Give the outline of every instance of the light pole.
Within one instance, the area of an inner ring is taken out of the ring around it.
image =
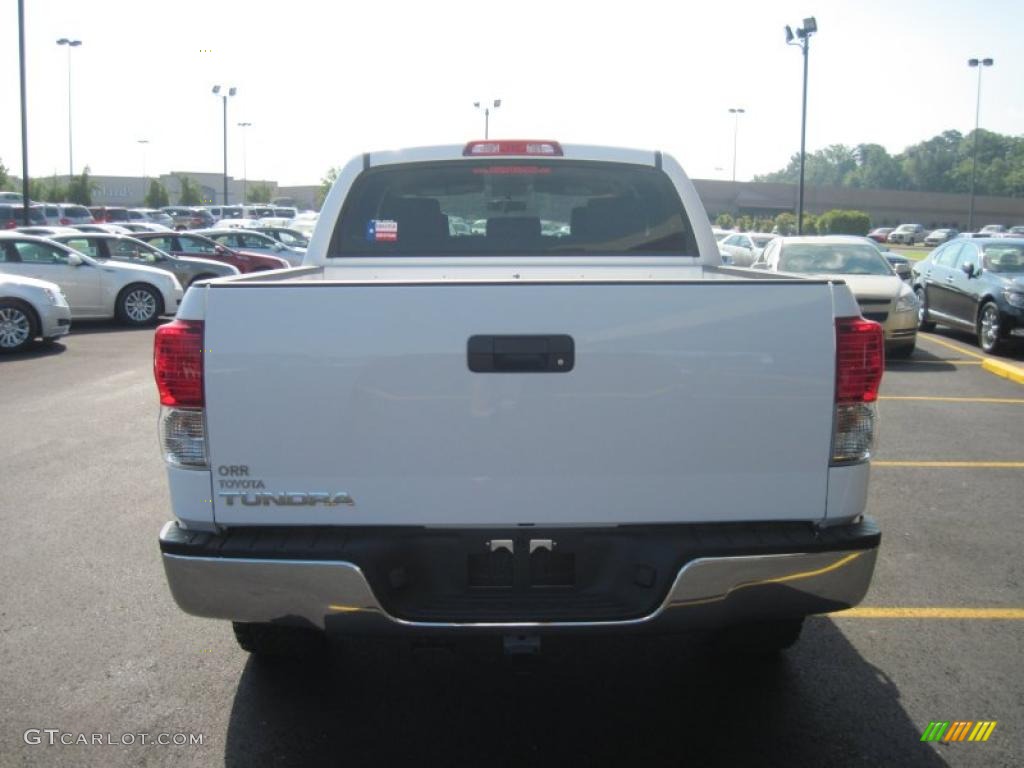
[[[228,174],[227,170],[228,166],[227,133],[227,101],[229,97],[235,96],[237,92],[237,88],[233,87],[229,88],[226,94],[221,95],[221,85],[215,85],[212,90],[213,95],[217,96],[220,95],[223,102],[223,202],[222,204],[226,206],[229,200],[228,195]]]
[[[489,138],[489,116],[491,108],[498,109],[501,105],[501,99],[494,99],[492,105],[484,105],[485,121],[485,140]],[[474,102],[474,108],[481,109],[481,102]]]
[[[970,58],[967,66],[978,69],[978,77],[976,107],[976,122],[974,134],[972,167],[970,187],[970,194],[969,213],[967,231],[974,232],[975,194],[975,187],[978,153],[978,146],[980,142],[980,103],[981,79],[983,68],[994,65],[994,59],[990,58],[979,59]]]
[[[247,174],[246,151],[246,133],[245,129],[252,126],[252,122],[237,122],[238,127],[242,128],[243,148],[243,204],[247,204]]]
[[[808,17],[803,20],[803,26],[796,30],[795,34],[788,24],[785,29],[787,44],[798,46],[802,49],[803,59],[803,87],[801,133],[800,156],[800,168],[798,202],[797,227],[798,234],[802,234],[803,223],[806,131],[808,68],[809,38],[818,31],[815,17]]]
[[[59,46],[68,46],[68,129],[69,159],[69,184],[74,174],[72,140],[72,98],[71,53],[72,49],[81,45],[82,41],[65,38],[61,38],[56,41]]]
[[[736,168],[737,150],[738,124],[739,116],[745,113],[745,108],[729,108],[729,113],[734,115],[734,148],[733,157],[732,180],[734,183],[736,180]]]

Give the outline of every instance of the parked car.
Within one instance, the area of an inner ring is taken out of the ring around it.
[[[151,221],[134,221],[130,222],[122,222],[119,226],[131,232],[163,232],[174,231],[173,228]]]
[[[297,230],[288,227],[272,226],[260,226],[257,231],[272,237],[287,246],[299,249],[307,249],[309,242],[309,238],[305,235]]]
[[[155,322],[161,314],[175,314],[184,291],[174,275],[166,271],[145,266],[99,262],[64,245],[47,239],[18,233],[0,233],[0,272],[50,281],[59,285],[67,299],[73,318],[116,318],[129,325],[143,325]]]
[[[316,648],[323,634],[503,636],[509,650],[534,650],[553,634],[722,631],[717,644],[771,655],[797,642],[805,616],[846,609],[865,597],[874,571],[881,531],[865,510],[884,342],[879,324],[862,319],[847,284],[736,270],[723,280],[718,250],[697,191],[671,155],[612,148],[494,141],[359,155],[344,167],[330,192],[304,269],[258,280],[225,278],[188,293],[178,319],[156,330],[153,369],[159,395],[159,437],[174,518],[161,529],[159,543],[169,591],[185,613],[234,622],[234,635],[244,650],[265,655]],[[486,220],[486,236],[451,235],[446,209],[469,221]],[[570,235],[544,234],[543,220],[570,225]]]
[[[26,234],[44,237],[50,237],[54,235],[73,233],[79,230],[72,227],[56,226],[29,226],[25,227],[17,227],[14,231],[22,234]]]
[[[194,256],[230,264],[243,273],[287,268],[292,265],[284,259],[274,256],[246,251],[236,251],[201,235],[181,232],[175,233],[147,233],[141,232],[132,235],[137,239],[150,244],[164,252],[178,256]]]
[[[20,203],[16,204],[10,203],[0,203],[0,230],[11,229],[27,224],[24,220],[24,208]],[[41,207],[36,205],[30,205],[29,210],[29,218],[28,225],[46,225],[46,217]]]
[[[893,268],[897,275],[903,280],[908,282],[912,280],[912,260],[891,251],[883,251],[882,254]]]
[[[71,228],[81,232],[105,233],[110,234],[131,234],[132,230],[125,226],[127,222],[120,224],[106,223],[73,225]]]
[[[843,280],[854,294],[864,318],[878,322],[883,328],[887,356],[905,358],[912,354],[916,344],[918,302],[913,289],[901,279],[875,246],[857,236],[838,236],[776,238],[765,250],[763,261],[769,271],[796,273]]]
[[[919,322],[921,330],[931,330],[937,323],[973,332],[984,352],[994,352],[1011,336],[1024,335],[1024,238],[993,237],[982,239],[956,239],[938,248],[914,266],[914,285],[919,304]]]
[[[147,208],[134,208],[128,210],[128,222],[148,222],[162,225],[167,228],[173,228],[173,218],[168,214],[162,210]]]
[[[769,233],[734,233],[727,236],[719,242],[719,247],[724,263],[740,266],[751,266],[759,257],[767,244],[777,236]]]
[[[890,227],[881,227],[871,230],[866,236],[877,242],[882,243],[887,242],[888,235],[894,231],[894,228]]]
[[[119,207],[92,206],[88,209],[92,215],[94,223],[113,223],[130,220],[130,216],[127,208]]]
[[[887,236],[887,242],[897,244],[903,244],[912,245],[923,242],[926,233],[923,226],[919,224],[901,224]]]
[[[243,213],[243,208],[239,205],[231,205],[227,206],[204,206],[206,210],[210,213],[212,219],[216,222],[225,219],[237,219],[242,217]]]
[[[0,272],[0,353],[18,352],[29,346],[36,338],[51,341],[69,332],[71,323],[71,313],[66,298],[57,284],[48,281]],[[0,251],[0,271],[3,267],[4,253]]]
[[[260,225],[259,219],[240,218],[226,218],[218,220],[214,223],[213,228],[220,229],[257,229]]]
[[[209,211],[203,208],[199,208],[183,206],[165,206],[161,210],[170,216],[173,222],[172,229],[179,230],[195,229],[212,226],[214,220]]]
[[[934,247],[957,237],[961,234],[958,230],[951,228],[942,228],[931,231],[923,241],[925,245]]]
[[[190,257],[179,257],[163,252],[151,244],[123,235],[78,233],[73,235],[62,235],[51,238],[101,262],[109,260],[151,266],[171,272],[186,289],[195,281],[240,273],[237,268],[219,261]]]
[[[1011,235],[1015,237],[1019,237],[1024,236],[1024,226],[1017,225],[1012,227],[1008,230],[1007,234]]]
[[[311,238],[319,216],[317,212],[308,211],[300,213],[288,223],[289,228],[294,229],[302,233]],[[476,221],[474,223],[473,232],[477,233]],[[485,226],[487,220],[483,220]]]
[[[197,234],[203,235],[233,250],[264,254],[278,257],[283,259],[293,266],[301,265],[306,250],[287,246],[270,236],[262,233],[249,230],[231,229],[208,229],[206,230],[197,230]]]
[[[89,209],[82,205],[61,203],[60,204],[46,203],[42,207],[48,224],[54,225],[67,226],[75,224],[92,223],[94,219]]]
[[[995,224],[984,225],[980,230],[980,232],[988,236],[1001,234],[1006,232],[1006,227],[1003,225]]]
[[[23,196],[19,193],[8,191],[0,191],[0,204],[15,204],[19,206],[22,204]],[[32,202],[30,199],[30,205]]]

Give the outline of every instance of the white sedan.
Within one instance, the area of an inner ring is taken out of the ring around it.
[[[20,351],[29,345],[37,336],[49,341],[65,334],[70,330],[71,316],[70,308],[59,286],[51,282],[8,274],[0,273],[0,353]]]
[[[143,325],[155,322],[162,314],[174,314],[183,295],[183,289],[176,277],[167,271],[146,266],[99,262],[64,245],[43,238],[14,233],[0,233],[0,273],[47,280],[58,285],[66,297],[73,319],[114,317],[128,325]]]
[[[719,242],[719,249],[724,263],[749,267],[759,258],[767,245],[777,236],[769,233],[731,233]]]

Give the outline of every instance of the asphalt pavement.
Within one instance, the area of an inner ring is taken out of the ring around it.
[[[256,662],[237,648],[227,623],[192,618],[178,611],[166,589],[155,537],[170,514],[165,476],[156,445],[156,394],[151,375],[152,331],[78,322],[63,342],[0,362],[0,765],[120,766],[508,765],[1021,765],[1024,761],[1024,621],[982,613],[988,608],[1024,618],[1024,517],[1024,387],[983,371],[969,337],[951,332],[924,335],[911,361],[890,363],[882,387],[880,440],[868,507],[884,528],[875,581],[862,610],[809,620],[799,644],[774,662],[750,662],[719,654],[701,637],[546,639],[540,657],[506,659],[487,641],[445,648],[363,640],[336,646],[323,662]],[[986,743],[922,744],[920,735],[933,720],[995,720],[997,725]],[[140,734],[202,736],[202,745],[143,745]],[[59,744],[80,734],[125,744]],[[1024,365],[1020,346],[1003,358]]]

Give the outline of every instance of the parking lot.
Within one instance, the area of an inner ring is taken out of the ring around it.
[[[922,335],[914,358],[888,365],[880,401],[881,431],[868,508],[884,528],[876,577],[864,606],[844,614],[810,619],[800,643],[776,662],[745,662],[715,653],[701,638],[604,638],[548,642],[539,657],[506,659],[488,644],[451,648],[363,642],[336,647],[328,664],[254,662],[237,648],[228,625],[182,615],[167,593],[155,536],[170,514],[164,471],[156,446],[156,397],[150,369],[152,331],[76,322],[73,334],[62,342],[0,361],[2,581],[0,608],[0,765],[254,765],[553,764],[1019,765],[1024,759],[1024,567],[1019,556],[1024,535],[1024,386],[990,374],[969,335],[943,331]],[[24,731],[47,728],[87,734],[202,733],[200,746],[26,745]],[[921,733],[932,720],[996,720],[998,724],[987,743],[923,744]],[[1024,345],[1017,344],[1002,359],[1024,367]]]

